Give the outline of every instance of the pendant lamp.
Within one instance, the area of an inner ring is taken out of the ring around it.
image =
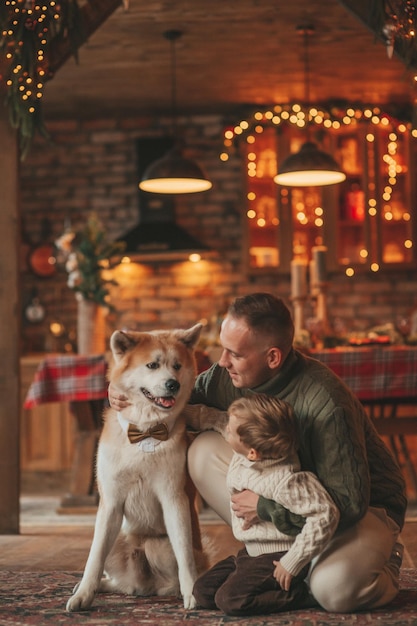
[[[172,119],[173,133],[175,144],[163,157],[152,163],[144,172],[139,188],[144,191],[159,194],[185,194],[206,191],[212,187],[212,183],[207,178],[197,163],[184,157],[182,151],[182,146],[177,136],[176,119],[176,41],[182,36],[182,32],[178,30],[169,30],[164,33],[164,37],[171,42],[171,63],[172,71],[171,80],[172,92]]]
[[[281,163],[278,169],[278,173],[274,178],[275,182],[280,185],[301,187],[306,186],[322,186],[335,184],[344,181],[346,176],[334,158],[326,152],[320,150],[315,143],[308,139],[297,153],[291,154]],[[313,26],[300,26],[296,30],[304,36],[305,83],[305,100],[308,106],[309,100],[309,54],[308,45],[309,37],[314,31]],[[307,134],[308,132],[308,119],[307,121]]]

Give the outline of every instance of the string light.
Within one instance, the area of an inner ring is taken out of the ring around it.
[[[19,129],[22,159],[24,157],[36,130],[42,134],[47,135],[42,116],[42,102],[45,84],[52,76],[49,68],[48,51],[51,41],[60,36],[66,38],[81,25],[77,23],[78,9],[77,0],[68,0],[64,11],[62,3],[52,0],[42,3],[32,0],[6,0],[0,7],[0,51],[4,53],[8,62],[7,70],[0,78],[6,85],[6,102],[12,127]]]
[[[322,133],[324,128],[337,132],[347,127],[353,132],[361,127],[365,128],[368,173],[367,180],[367,212],[370,220],[376,220],[379,216],[387,223],[398,219],[392,206],[392,200],[397,183],[397,178],[404,170],[399,156],[401,152],[398,143],[407,133],[411,140],[417,137],[417,129],[413,128],[410,121],[399,120],[393,115],[383,111],[377,106],[349,106],[329,109],[322,107],[311,107],[308,112],[309,123],[315,124]],[[302,104],[296,103],[287,103],[269,108],[264,111],[258,110],[234,127],[229,127],[224,133],[224,143],[225,151],[220,158],[235,148],[235,142],[244,140],[248,144],[256,143],[256,136],[269,129],[283,123],[299,129],[305,120]],[[385,180],[382,190],[381,202],[376,201],[376,162],[375,145],[377,129],[381,129],[385,144],[385,148],[382,156],[385,167]],[[299,225],[304,225],[312,221],[318,230],[324,227],[323,210],[319,205],[312,207],[314,214],[311,218],[304,208],[297,211],[294,217]],[[252,203],[255,198],[247,196],[251,205],[246,217],[253,223],[262,228],[268,223],[272,224],[271,216],[266,220],[262,210]],[[248,178],[253,179],[257,176],[256,161],[256,152],[246,151]],[[289,202],[288,191],[284,188],[280,189],[280,204],[285,207]],[[379,264],[371,261],[370,270],[377,273],[380,269]],[[412,239],[406,239],[403,245],[404,249],[410,249],[413,245]],[[359,256],[365,261],[369,256],[368,250],[362,249]],[[405,222],[410,219],[409,213],[404,210],[400,218]],[[353,276],[355,273],[352,267],[346,267],[346,276]]]
[[[312,107],[309,111],[309,122],[319,127],[323,126],[326,128],[338,130],[344,126],[354,126],[370,120],[373,125],[383,127],[392,126],[395,132],[410,132],[413,137],[417,136],[417,129],[413,128],[411,122],[398,121],[391,115],[382,112],[378,106],[355,107],[347,105],[346,109],[341,108],[328,110]],[[236,125],[233,129],[229,127],[224,133],[224,144],[226,148],[232,148],[236,139],[242,136],[246,132],[250,134],[263,132],[264,127],[271,124],[278,125],[283,122],[298,127],[305,121],[305,115],[302,111],[302,105],[298,103],[287,104],[273,106],[273,113],[269,108],[263,112],[258,110],[245,120]],[[367,141],[373,141],[373,134],[368,132]]]

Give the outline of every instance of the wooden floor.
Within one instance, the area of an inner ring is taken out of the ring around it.
[[[74,520],[69,516],[60,516],[53,511],[54,520],[48,520],[43,524],[39,522],[39,516],[22,515],[20,535],[0,536],[0,569],[19,571],[82,571],[84,567],[92,539],[94,519],[93,515],[83,517],[77,516]],[[201,518],[202,531],[214,547],[213,560],[217,560],[237,551],[240,545],[234,538],[229,527],[203,511]],[[403,563],[404,568],[417,567],[417,506],[415,502],[410,505],[408,519],[401,537],[406,547]],[[41,503],[60,493],[60,485],[43,480],[36,479],[25,483],[22,495],[32,501]]]

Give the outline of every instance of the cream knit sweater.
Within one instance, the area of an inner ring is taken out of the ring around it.
[[[289,510],[306,518],[305,525],[297,536],[291,537],[282,533],[270,522],[262,521],[243,531],[243,520],[232,511],[232,528],[235,537],[244,543],[250,557],[271,552],[288,551],[281,561],[283,567],[294,576],[314,557],[321,553],[335,532],[339,521],[339,511],[331,498],[314,474],[300,470],[300,465],[297,457],[292,458],[291,463],[284,464],[272,459],[252,462],[242,455],[234,453],[227,476],[227,484],[231,494],[248,488],[259,495],[277,502]]]

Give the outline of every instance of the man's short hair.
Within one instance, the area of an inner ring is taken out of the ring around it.
[[[283,300],[269,293],[259,292],[236,298],[229,307],[228,312],[229,315],[236,318],[244,318],[248,326],[255,332],[268,338],[271,343],[271,347],[278,347],[283,353],[287,354],[292,347],[294,335],[294,326],[291,314]]]

